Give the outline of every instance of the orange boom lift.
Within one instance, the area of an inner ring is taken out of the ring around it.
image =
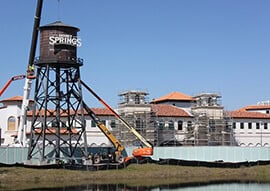
[[[25,78],[25,75],[19,75],[11,77],[8,81],[0,91],[0,98],[2,95],[12,82],[17,80],[21,80]]]

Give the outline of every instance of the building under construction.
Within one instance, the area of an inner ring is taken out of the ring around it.
[[[151,108],[151,104],[149,102],[147,97],[148,93],[144,91],[132,90],[134,91],[126,91],[119,94],[120,97],[120,101],[117,109],[120,116],[129,124],[137,130],[141,135],[147,139],[147,141],[155,145],[157,144],[157,132],[155,122],[156,117],[154,113]],[[119,123],[118,128],[113,128],[113,133],[117,136],[121,143],[127,146],[139,146],[140,142],[137,139],[129,130]]]
[[[207,145],[211,146],[220,145],[233,145],[233,134],[230,120],[225,114],[223,106],[221,106],[220,101],[221,96],[217,94],[213,93],[203,93],[194,97],[196,101],[195,102],[191,109],[192,113],[194,116],[194,145]]]
[[[231,121],[225,114],[223,106],[221,106],[220,101],[221,96],[214,93],[205,93],[192,97],[175,92],[161,98],[154,100],[150,103],[147,98],[148,94],[146,91],[141,91],[134,90],[130,91],[126,91],[119,94],[120,100],[117,110],[122,117],[152,144],[158,146],[182,146],[186,145],[195,146],[235,145],[231,125]],[[124,127],[120,124],[116,124],[116,128],[113,128],[113,132],[125,146],[137,146],[139,144],[134,136]]]

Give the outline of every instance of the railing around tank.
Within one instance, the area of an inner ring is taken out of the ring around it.
[[[36,57],[35,59],[35,63],[36,65],[53,64],[62,64],[66,65],[73,64],[83,65],[83,60],[82,58],[74,57],[66,57],[60,56],[57,56],[53,57],[49,57],[51,58],[45,57],[47,58],[41,57]]]

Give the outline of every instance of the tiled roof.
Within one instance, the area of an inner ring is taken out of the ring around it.
[[[45,134],[56,134],[56,129],[54,128],[47,128],[45,132]],[[60,130],[60,134],[69,134],[69,131],[67,129],[61,128]],[[71,130],[73,134],[78,134],[79,132],[74,128],[71,129]],[[35,132],[35,134],[41,134],[42,132],[42,130],[40,129],[36,129]],[[18,132],[17,132],[13,134],[12,133],[11,137],[16,137],[18,136]],[[27,135],[29,135],[32,133],[30,132],[26,132]]]
[[[0,99],[1,104],[3,102],[7,102],[18,101],[22,101],[23,100],[23,96],[14,96],[12,97],[1,100]],[[29,100],[32,101],[34,100]]]
[[[46,128],[45,134],[55,134],[56,132],[56,128],[48,128],[47,130]],[[60,129],[60,134],[69,134],[69,131],[67,129],[61,128]],[[73,134],[78,134],[78,131],[74,128],[71,129],[71,130]],[[35,132],[37,134],[41,134],[42,132],[42,130],[40,129],[36,129]]]
[[[231,111],[227,112],[227,115],[232,118],[241,118],[256,119],[270,119],[270,115],[268,114],[263,113],[259,112],[249,112],[242,110],[238,110],[234,111]]]
[[[153,112],[155,112],[157,116],[172,117],[193,117],[187,113],[187,112],[182,109],[171,105],[159,104],[152,104],[151,107]]]
[[[265,110],[270,109],[270,105],[249,105],[251,106],[247,106],[240,109],[240,110],[244,111],[253,110]]]
[[[195,99],[190,96],[179,92],[173,92],[171,93],[156,99],[152,100],[151,103],[155,103],[167,101],[192,101]]]
[[[103,116],[106,115],[104,116],[109,115],[113,116],[113,113],[109,110],[105,108],[91,108],[91,110],[97,115]]]
[[[5,99],[1,100],[0,102],[4,102],[17,101],[22,101],[23,97],[21,96],[15,96]]]
[[[56,115],[56,111],[54,110],[47,110],[46,115],[49,116],[54,116]],[[36,115],[44,116],[45,112],[45,110],[41,110],[40,112],[39,110],[39,114],[37,110],[36,112]],[[60,110],[60,115],[63,116],[61,117],[68,116],[68,113],[63,111],[64,110]],[[28,111],[27,114],[28,116],[32,116],[33,112],[32,110]],[[74,114],[74,111],[72,111],[71,110],[70,115]]]

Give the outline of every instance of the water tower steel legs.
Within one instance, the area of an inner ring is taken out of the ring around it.
[[[56,65],[48,65],[39,66],[37,69],[37,74],[34,99],[36,105],[33,111],[31,130],[31,140],[28,155],[28,160],[36,158],[42,161],[53,161],[57,162],[62,159],[70,160],[83,155],[87,155],[86,128],[82,102],[82,94],[80,80],[80,73],[79,66],[59,67]],[[78,152],[79,149],[83,154],[80,156],[75,156]],[[74,97],[72,92],[76,92],[79,97]]]

